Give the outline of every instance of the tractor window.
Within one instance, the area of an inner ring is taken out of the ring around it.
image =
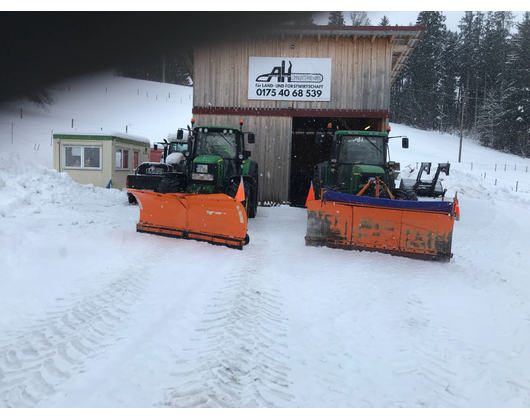
[[[235,132],[230,133],[228,129],[223,132],[215,131],[208,131],[206,132],[199,128],[196,139],[196,149],[197,155],[218,155],[223,158],[234,159],[237,157],[239,135]]]
[[[383,153],[384,149],[384,140],[382,137],[372,136],[343,136],[340,145],[340,149],[338,159],[338,163],[353,164],[361,164],[384,165],[385,161],[385,157]]]
[[[182,153],[186,151],[188,146],[187,142],[185,143],[183,143],[171,142],[169,146],[169,154],[177,152],[181,152]]]

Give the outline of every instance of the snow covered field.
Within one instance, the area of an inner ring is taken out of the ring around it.
[[[0,407],[530,407],[530,244],[530,174],[524,170],[528,160],[483,148],[465,138],[461,164],[457,163],[459,138],[393,124],[392,135],[409,135],[410,149],[401,149],[399,138],[391,148],[391,157],[402,163],[403,176],[416,177],[404,168],[422,161],[451,162],[451,173],[443,181],[449,198],[458,192],[462,219],[454,224],[453,259],[447,263],[421,261],[375,253],[305,247],[306,211],[286,206],[259,208],[257,217],[249,221],[250,243],[242,252],[209,244],[135,233],[139,207],[128,205],[125,192],[75,184],[67,175],[52,170],[49,140],[39,140],[38,133],[60,132],[59,122],[94,124],[117,131],[130,122],[129,132],[157,141],[191,116],[190,88],[117,78],[114,86],[104,77],[55,91],[57,100],[48,113],[25,105],[23,120],[17,113],[18,103],[0,109],[0,128],[14,122],[27,139],[11,143],[11,135],[0,135]],[[177,89],[170,99],[144,106],[133,100],[140,85],[146,91]]]

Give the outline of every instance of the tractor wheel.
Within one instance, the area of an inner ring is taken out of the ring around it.
[[[128,199],[129,204],[133,204],[137,203],[137,201],[134,195],[130,193],[127,193]]]
[[[395,197],[395,199],[401,200],[416,201],[418,200],[417,196],[413,191],[409,191],[401,189],[395,189],[393,193]]]
[[[166,194],[167,193],[176,193],[180,192],[181,188],[180,187],[180,181],[177,179],[173,179],[167,178],[163,180],[162,180],[159,187],[160,193]]]
[[[246,205],[248,218],[255,218],[256,216],[257,208],[257,204],[256,193],[251,189],[250,189],[245,192],[246,194],[248,193],[247,199],[248,203],[248,207]]]
[[[241,203],[245,209],[247,213],[247,218],[253,218],[256,216],[257,208],[257,196],[251,188],[245,185],[244,190],[246,200]],[[239,186],[239,185],[234,182],[230,182],[225,190],[225,194],[233,198],[236,196]]]
[[[329,189],[331,188],[325,186],[325,170],[324,165],[320,164],[315,167],[313,177],[313,186],[315,198],[317,200],[321,199],[320,198],[321,190],[322,188]]]
[[[249,194],[250,199],[248,209],[248,218],[255,218],[257,214],[258,200],[258,182],[259,180],[258,167],[257,163],[251,161],[251,165],[250,169],[249,174],[252,178],[254,184],[251,188]]]
[[[236,194],[237,194],[238,186],[234,182],[230,182],[225,189],[225,194],[233,198],[235,198]]]

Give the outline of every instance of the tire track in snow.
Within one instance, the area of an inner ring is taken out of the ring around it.
[[[84,295],[76,301],[74,296],[70,296],[72,303],[61,302],[61,307],[45,314],[39,322],[14,333],[0,344],[0,407],[34,407],[47,397],[55,393],[57,389],[72,376],[83,372],[86,361],[102,352],[117,339],[116,334],[120,323],[129,316],[129,308],[142,297],[148,281],[141,279],[141,275],[129,274],[134,270],[125,270],[123,274],[109,284]],[[107,273],[109,279],[115,273]]]
[[[269,248],[267,239],[262,238],[258,248],[245,249],[244,253],[235,253],[232,265],[238,268],[236,272],[225,277],[226,285],[213,295],[201,323],[201,328],[197,329],[196,346],[185,350],[190,359],[179,361],[179,368],[171,374],[175,379],[175,386],[167,390],[166,401],[157,405],[176,407],[274,407],[291,401],[293,397],[289,394],[288,363],[287,348],[283,342],[286,335],[285,318],[282,314],[282,300],[277,284],[279,280],[274,273],[269,278],[262,274],[265,270],[263,254]]]

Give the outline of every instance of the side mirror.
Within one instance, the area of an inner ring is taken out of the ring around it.
[[[249,133],[248,136],[248,143],[250,144],[254,144],[255,142],[255,137],[254,133]]]
[[[154,144],[154,150],[158,150],[158,145],[156,144]]]
[[[245,160],[250,158],[251,156],[251,152],[249,151],[244,151],[243,155]]]
[[[182,129],[178,129],[177,134],[177,138],[178,140],[183,139],[183,131]]]
[[[407,137],[403,137],[405,138],[402,138],[402,148],[409,148],[409,139]]]

